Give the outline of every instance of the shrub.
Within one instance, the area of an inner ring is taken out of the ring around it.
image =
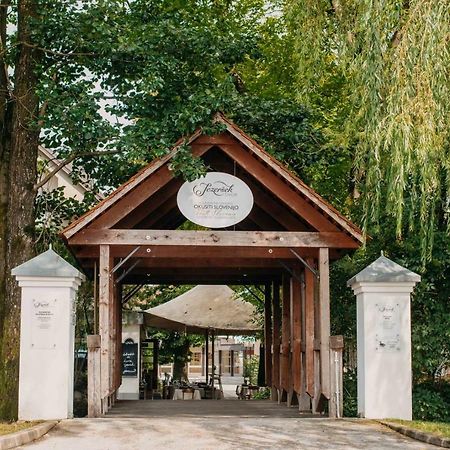
[[[346,368],[345,367],[343,375],[343,413],[344,417],[357,417],[357,373],[356,368],[352,369]]]
[[[450,405],[444,400],[443,395],[426,385],[417,385],[413,391],[413,418],[416,420],[443,421],[450,421]]]
[[[265,388],[258,389],[260,390],[254,394],[253,395],[252,399],[259,400],[265,400],[270,398],[271,392],[270,388],[265,387]]]

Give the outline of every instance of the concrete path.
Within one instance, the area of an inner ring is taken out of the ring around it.
[[[299,417],[295,410],[261,401],[242,402],[234,401],[185,401],[181,402],[161,401],[140,402],[141,409],[138,417],[129,417],[130,406],[119,404],[107,418],[95,419],[78,419],[63,421],[47,435],[38,441],[20,448],[26,449],[59,450],[151,450],[168,449],[178,450],[273,449],[369,449],[373,450],[384,449],[394,450],[423,449],[433,449],[437,447],[415,441],[392,431],[380,425],[357,420],[331,420],[323,418]],[[232,414],[240,406],[243,414],[238,416]],[[293,417],[286,415],[285,411],[294,412]],[[149,409],[146,417],[144,405]],[[200,417],[201,409],[206,412]]]

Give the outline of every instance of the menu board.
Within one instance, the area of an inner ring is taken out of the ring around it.
[[[137,377],[138,373],[138,344],[131,339],[127,339],[122,345],[122,376],[127,377]]]

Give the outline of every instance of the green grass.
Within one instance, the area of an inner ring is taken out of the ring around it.
[[[41,422],[33,422],[0,422],[0,436],[19,431],[29,428]]]
[[[394,419],[387,419],[388,422],[396,423],[407,427],[412,428],[425,432],[432,433],[445,438],[450,438],[450,423],[439,422],[419,421],[415,420],[411,421]]]

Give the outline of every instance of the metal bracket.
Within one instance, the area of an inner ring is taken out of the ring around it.
[[[116,272],[125,262],[129,259],[139,250],[141,246],[138,246],[129,253],[125,258],[120,260],[116,266],[112,269],[111,274]]]
[[[118,283],[127,275],[132,271],[141,260],[142,259],[137,259],[139,260],[136,260],[134,264],[133,264],[126,270],[117,278],[116,283]]]
[[[122,301],[122,305],[123,305],[129,301],[135,294],[141,290],[144,285],[145,284],[141,284],[133,287],[126,295]]]
[[[296,256],[296,258],[300,260],[304,266],[312,272],[317,279],[319,279],[319,273],[304,260],[296,251],[291,248],[290,247],[290,252]]]
[[[252,291],[251,290],[247,285],[244,285],[244,286],[247,290],[258,302],[258,303],[263,304],[263,301]]]
[[[299,276],[286,264],[279,260],[276,261],[289,272],[291,276],[298,280],[300,283],[304,284],[304,280]]]

